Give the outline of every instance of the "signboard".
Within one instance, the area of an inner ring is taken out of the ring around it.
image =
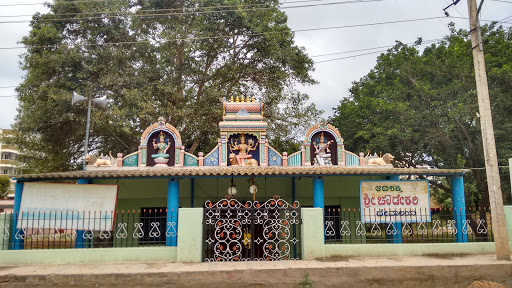
[[[17,228],[56,229],[88,230],[95,231],[111,231],[113,226],[114,216],[118,189],[117,185],[73,184],[35,183],[25,183],[24,185],[20,208],[20,212],[17,223]]]
[[[365,223],[414,222],[431,222],[429,186],[427,180],[379,181],[360,181],[361,209],[361,220]]]

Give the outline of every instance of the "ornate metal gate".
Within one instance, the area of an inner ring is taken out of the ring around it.
[[[227,196],[226,198],[214,203],[206,201],[204,212],[204,242],[203,249],[204,261],[265,261],[288,260],[301,260],[300,227],[300,205],[296,200],[292,205],[276,196],[263,203],[256,201],[249,201],[242,203]]]

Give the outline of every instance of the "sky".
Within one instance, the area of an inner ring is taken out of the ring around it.
[[[311,74],[318,84],[310,86],[297,86],[298,90],[309,95],[311,101],[324,111],[323,117],[332,116],[333,110],[343,98],[348,97],[351,84],[365,75],[375,66],[378,55],[398,41],[405,43],[412,43],[420,37],[425,41],[441,39],[449,33],[448,23],[454,22],[457,28],[469,29],[467,1],[463,0],[446,10],[451,18],[445,17],[443,9],[453,2],[449,0],[359,0],[282,0],[282,10],[288,15],[288,25],[295,34],[296,45],[304,47],[309,56],[315,61],[315,71]],[[7,129],[13,124],[18,105],[14,88],[22,82],[25,74],[20,67],[20,55],[25,54],[25,49],[4,49],[22,46],[18,42],[31,31],[28,23],[1,23],[10,20],[29,20],[30,17],[13,18],[14,15],[31,15],[37,12],[49,11],[41,4],[45,0],[0,0],[0,128]],[[512,15],[512,0],[486,0],[483,5],[480,18],[484,24],[486,20],[500,21]],[[511,18],[502,24],[506,27],[512,26]],[[10,4],[16,4],[19,6],[5,6]],[[428,20],[416,19],[435,18]],[[286,7],[303,6],[294,8]]]

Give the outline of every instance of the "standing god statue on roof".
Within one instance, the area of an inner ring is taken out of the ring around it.
[[[331,163],[330,159],[331,155],[328,146],[335,141],[331,140],[326,143],[325,144],[325,140],[323,132],[322,132],[319,137],[318,145],[315,141],[313,144],[315,149],[316,159],[316,164],[319,165],[330,165]]]
[[[255,150],[258,144],[259,143],[254,144],[252,139],[248,139],[248,144],[245,144],[245,134],[241,134],[240,139],[240,144],[237,144],[237,143],[236,139],[234,145],[233,143],[229,144],[231,151],[234,151],[239,150],[239,152],[236,156],[237,163],[241,166],[245,166],[246,159],[251,159],[253,155],[247,154],[251,151]]]
[[[169,139],[167,139],[167,143],[165,143],[165,135],[162,131],[159,136],[159,143],[156,143],[156,139],[153,139],[153,146],[157,151],[157,153],[150,156],[153,158],[169,158],[169,155],[165,152],[170,148]]]

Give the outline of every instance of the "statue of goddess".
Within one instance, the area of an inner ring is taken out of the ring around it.
[[[167,139],[167,143],[165,143],[165,135],[162,131],[159,136],[159,143],[156,143],[156,139],[153,139],[153,146],[157,151],[157,153],[150,156],[153,158],[169,158],[169,155],[165,152],[170,148],[169,139]]]
[[[316,161],[318,165],[326,165],[331,164],[330,158],[331,156],[328,146],[335,141],[331,140],[326,143],[325,144],[325,140],[323,132],[319,135],[319,140],[318,144],[315,142],[313,142],[314,147],[316,151],[315,150],[316,157]]]
[[[250,141],[249,139],[248,144],[245,144],[245,134],[242,133],[240,137],[240,145],[239,143],[238,145],[236,140],[234,144],[233,143],[229,144],[231,151],[234,151],[239,150],[239,152],[236,156],[237,161],[239,166],[245,166],[245,159],[251,159],[253,155],[247,154],[251,151],[255,150],[258,144],[258,143],[254,144],[251,138]]]

